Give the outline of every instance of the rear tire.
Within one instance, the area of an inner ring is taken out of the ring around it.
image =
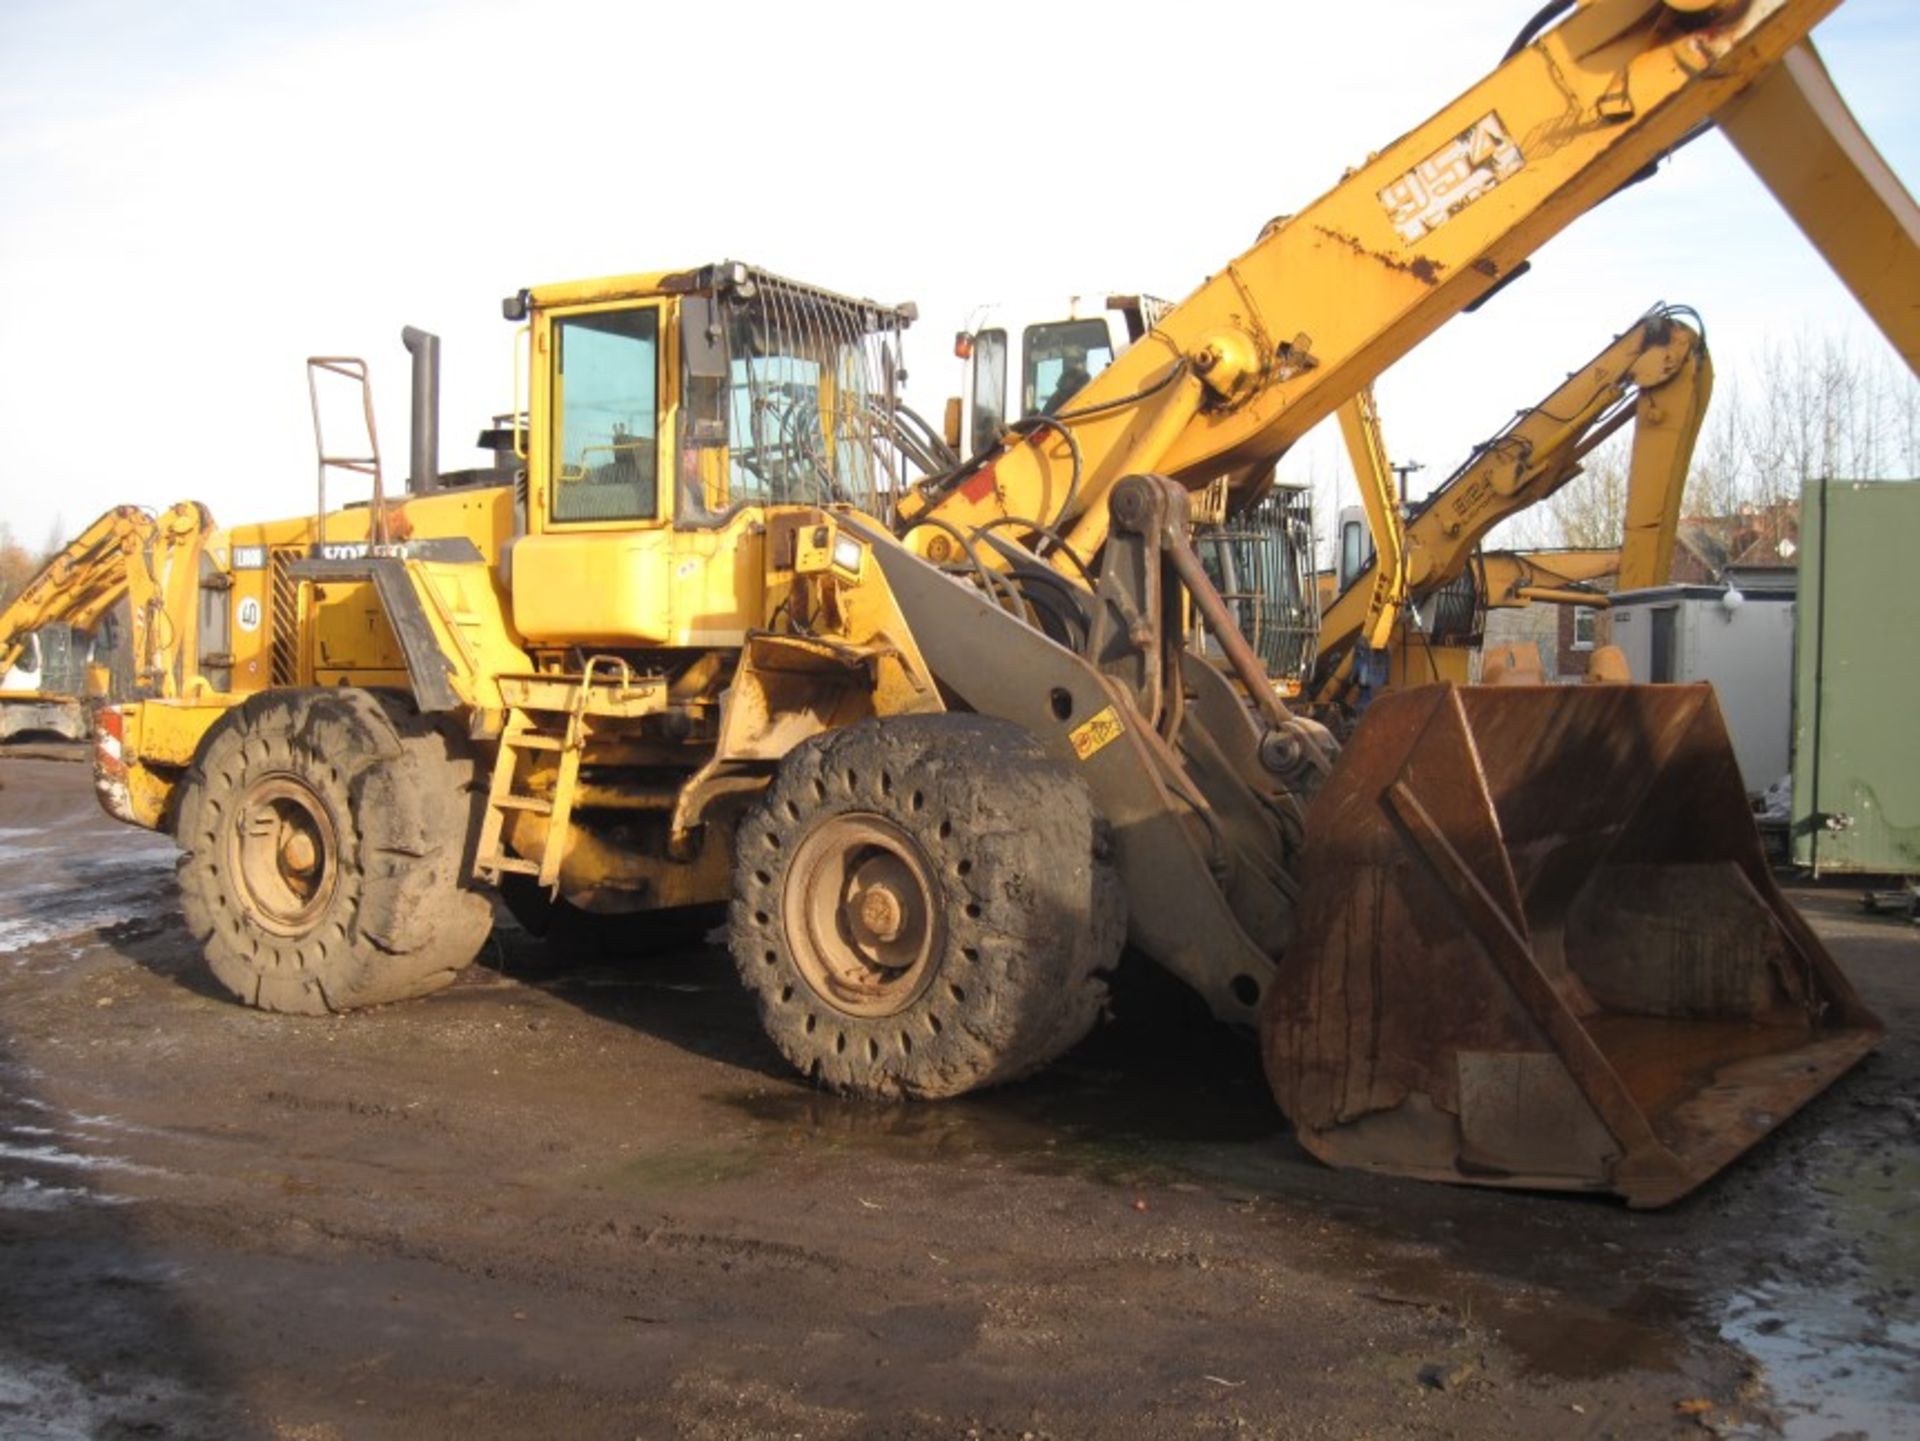
[[[215,976],[245,1004],[308,1015],[344,1011],[423,995],[447,985],[475,956],[491,928],[491,906],[466,885],[466,850],[476,798],[474,762],[451,734],[398,699],[386,702],[361,689],[273,690],[242,703],[214,729],[184,784],[174,834],[184,853],[179,873],[183,913]]]
[[[872,1097],[945,1097],[1020,1078],[1046,1065],[1084,1037],[1102,1014],[1107,973],[1125,937],[1124,893],[1106,857],[1106,835],[1085,786],[1016,725],[973,715],[937,715],[868,721],[807,743],[788,755],[767,795],[740,827],[729,941],[741,978],[755,994],[769,1037],[798,1069],[836,1091]]]

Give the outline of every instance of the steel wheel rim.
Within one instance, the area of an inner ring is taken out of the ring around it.
[[[311,785],[292,773],[278,773],[257,779],[245,789],[229,832],[229,865],[254,920],[271,933],[291,937],[305,934],[332,901],[339,879],[338,838],[331,811]]]
[[[854,1016],[883,1017],[905,1010],[929,982],[945,931],[933,866],[916,840],[900,826],[876,814],[850,813],[830,817],[813,828],[796,851],[784,889],[783,918],[795,964],[811,988],[836,1009]]]

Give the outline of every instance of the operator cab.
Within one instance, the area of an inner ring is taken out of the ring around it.
[[[38,632],[25,636],[20,654],[14,666],[0,676],[0,691],[38,691],[41,687],[42,660]]]
[[[955,340],[955,353],[965,364],[957,416],[950,417],[948,440],[963,457],[971,457],[999,441],[1012,423],[1066,410],[1073,396],[1150,328],[1171,306],[1153,297],[1136,295],[1071,296],[1063,307],[1057,302],[982,307]]]
[[[834,294],[731,261],[699,269],[536,288],[508,299],[506,315],[527,322],[532,419],[524,437],[528,464],[527,534],[515,542],[510,570],[516,626],[534,644],[694,647],[736,644],[765,622],[760,583],[764,568],[742,561],[763,549],[766,508],[849,506],[885,521],[906,478],[888,418],[902,376],[900,338],[915,312]]]

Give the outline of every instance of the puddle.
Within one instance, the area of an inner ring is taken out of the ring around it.
[[[0,1433],[19,1441],[85,1441],[105,1435],[165,1434],[170,1428],[162,1419],[185,1393],[172,1382],[148,1373],[128,1371],[82,1377],[66,1367],[0,1353]]]
[[[1622,1282],[1605,1274],[1604,1251],[1574,1267],[1543,1266],[1530,1256],[1524,1226],[1506,1232],[1503,1256],[1493,1265],[1475,1259],[1473,1245],[1458,1249],[1411,1245],[1401,1240],[1382,1241],[1356,1230],[1334,1244],[1330,1268],[1354,1278],[1356,1293],[1367,1299],[1419,1304],[1451,1314],[1458,1321],[1492,1337],[1516,1355],[1521,1376],[1564,1381],[1596,1380],[1630,1371],[1686,1373],[1692,1348],[1688,1340],[1690,1325],[1702,1312],[1697,1300],[1676,1287],[1649,1281]]]
[[[1920,1437],[1920,1159],[1909,1154],[1896,1161],[1862,1158],[1848,1174],[1826,1176],[1815,1188],[1825,1210],[1825,1230],[1838,1245],[1832,1264],[1819,1268],[1818,1284],[1808,1284],[1808,1267],[1790,1280],[1749,1287],[1730,1297],[1719,1332],[1762,1364],[1780,1410],[1779,1433],[1787,1441],[1825,1441],[1832,1436]]]
[[[1761,1363],[1779,1409],[1777,1434],[1786,1441],[1827,1441],[1836,1436],[1887,1437],[1920,1436],[1920,1325],[1861,1314],[1856,1298],[1805,1289],[1769,1288],[1738,1293],[1730,1306],[1719,1333]]]
[[[51,942],[63,940],[98,928],[126,915],[124,905],[94,910],[69,911],[57,920],[40,918],[0,919],[0,954],[21,953]],[[28,958],[18,955],[14,964],[23,966]]]
[[[797,1154],[856,1151],[916,1164],[988,1163],[1033,1173],[1074,1175],[1109,1184],[1196,1183],[1229,1199],[1260,1200],[1272,1225],[1314,1238],[1300,1248],[1300,1262],[1353,1287],[1358,1304],[1409,1305],[1449,1317],[1466,1331],[1495,1340],[1517,1355],[1522,1376],[1585,1381],[1633,1370],[1674,1373],[1677,1396],[1692,1389],[1702,1304],[1677,1286],[1627,1273],[1620,1247],[1593,1238],[1593,1209],[1612,1204],[1572,1197],[1510,1198],[1481,1194],[1454,1206],[1413,1183],[1373,1181],[1359,1201],[1348,1178],[1314,1168],[1290,1141],[1256,1069],[1240,1082],[1228,1071],[1208,1076],[1200,1092],[1069,1064],[1018,1087],[974,1099],[919,1105],[864,1104],[806,1091],[752,1092],[721,1098],[755,1125],[749,1146],[774,1144]]]
[[[67,874],[61,881],[14,885],[5,895],[5,913],[0,915],[0,954],[16,953],[119,923],[149,917],[173,906],[171,886],[158,878],[175,866],[174,850],[170,844],[163,848],[140,847],[85,857],[65,857]]]
[[[656,1190],[677,1190],[721,1183],[754,1174],[764,1168],[767,1158],[750,1150],[737,1148],[703,1147],[655,1149],[619,1166],[603,1177],[605,1185],[623,1189]]]
[[[1115,1185],[1157,1180],[1196,1180],[1230,1191],[1273,1192],[1284,1186],[1284,1172],[1301,1158],[1267,1086],[1254,1041],[1214,1023],[1197,1000],[1170,978],[1144,969],[1123,972],[1114,988],[1114,1017],[1066,1057],[1026,1081],[967,1097],[934,1103],[864,1103],[801,1087],[761,1088],[716,1098],[745,1116],[763,1140],[794,1150],[858,1149],[907,1163],[983,1162],[1044,1174],[1076,1174]]]
[[[19,954],[50,943],[70,939],[131,921],[152,919],[165,913],[160,902],[142,905],[148,898],[143,896],[138,901],[122,900],[110,903],[76,906],[67,901],[47,909],[56,913],[0,918],[0,954],[16,954],[16,964],[24,963],[27,958]],[[171,897],[163,903],[170,907]]]
[[[1228,1083],[1205,1099],[1188,1092],[1169,1094],[1115,1072],[1063,1063],[1029,1082],[981,1096],[926,1104],[863,1102],[807,1091],[747,1092],[718,1098],[748,1118],[763,1139],[787,1149],[818,1152],[858,1149],[908,1163],[990,1162],[1040,1174],[1075,1174],[1112,1184],[1192,1178],[1231,1188],[1271,1181],[1280,1160],[1269,1143],[1286,1132],[1256,1070],[1243,1084]]]

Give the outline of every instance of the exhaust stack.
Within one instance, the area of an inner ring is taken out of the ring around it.
[[[440,341],[437,335],[409,326],[402,330],[402,340],[412,358],[411,395],[410,469],[406,489],[409,494],[428,494],[440,489],[438,422],[439,418]]]

